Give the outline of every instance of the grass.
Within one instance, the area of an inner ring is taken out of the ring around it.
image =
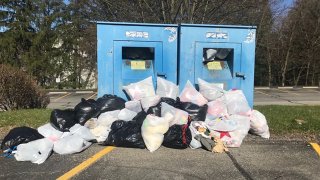
[[[292,106],[270,105],[265,106],[256,106],[253,108],[264,114],[266,117],[271,133],[282,134],[297,133],[301,133],[320,134],[320,106]]]
[[[52,110],[50,109],[25,109],[23,110],[0,112],[0,127],[11,127],[26,126],[36,128],[50,121],[50,114]]]

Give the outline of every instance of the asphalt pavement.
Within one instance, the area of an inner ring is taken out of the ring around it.
[[[95,163],[91,164],[83,170],[75,173],[74,179],[143,179],[295,179],[299,180],[308,179],[312,180],[319,178],[320,159],[316,152],[306,142],[296,141],[265,140],[249,135],[240,148],[230,148],[230,154],[224,153],[219,154],[210,152],[203,149],[198,149],[194,150],[189,148],[183,150],[171,149],[163,147],[152,153],[145,149],[120,148],[118,147],[105,155]],[[88,149],[81,153],[70,155],[64,155],[52,154],[46,162],[40,165],[33,164],[29,162],[18,162],[13,158],[0,158],[1,170],[0,175],[0,179],[57,179],[84,161],[90,158],[106,147],[95,144]]]

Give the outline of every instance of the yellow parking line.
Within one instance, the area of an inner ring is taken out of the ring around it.
[[[276,89],[281,92],[289,93],[300,96],[300,94],[295,93],[288,91],[283,91],[285,90]]]
[[[272,96],[272,95],[259,91],[255,91],[261,94],[267,95],[268,96]]]
[[[98,93],[94,93],[94,94],[87,98],[86,100],[90,99],[96,95]]]
[[[310,143],[313,148],[317,153],[320,157],[320,146],[316,143]]]
[[[66,180],[71,178],[79,173],[94,163],[102,157],[113,150],[115,147],[110,146],[105,148],[88,159],[72,169],[63,175],[58,178],[57,180]]]
[[[55,103],[58,99],[59,100],[73,93],[70,93],[72,92],[68,93],[64,95],[53,100]]]

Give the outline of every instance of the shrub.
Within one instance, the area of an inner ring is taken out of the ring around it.
[[[45,91],[40,88],[33,79],[33,78],[26,73],[20,70],[8,65],[0,64],[0,109],[5,111],[10,110],[22,109],[35,108],[45,108],[49,104],[50,100]]]

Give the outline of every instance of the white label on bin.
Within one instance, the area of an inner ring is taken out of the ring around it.
[[[221,39],[228,39],[228,33],[224,32],[207,32],[206,34],[206,38]]]
[[[148,32],[136,31],[126,31],[126,37],[137,38],[149,38],[149,34]]]

